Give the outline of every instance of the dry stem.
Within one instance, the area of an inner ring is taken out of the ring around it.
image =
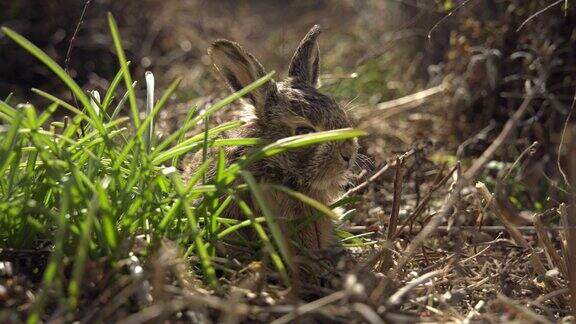
[[[486,201],[493,212],[503,224],[510,235],[517,244],[530,252],[530,260],[533,268],[538,274],[543,275],[547,272],[544,266],[536,253],[520,232],[504,213],[499,203],[493,196],[482,182],[478,182],[475,187],[481,195]]]

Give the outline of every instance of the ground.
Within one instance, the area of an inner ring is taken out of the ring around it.
[[[229,93],[213,71],[205,50],[216,38],[228,38],[245,45],[278,79],[286,74],[287,63],[301,37],[316,22],[324,28],[320,39],[322,91],[334,97],[348,112],[357,127],[370,134],[361,139],[361,156],[354,181],[346,190],[357,199],[346,205],[341,229],[353,235],[343,240],[344,250],[330,251],[307,260],[319,265],[315,282],[294,281],[288,289],[266,257],[241,262],[222,255],[212,259],[223,287],[213,290],[201,276],[198,257],[168,238],[148,247],[145,233],[137,233],[124,259],[111,266],[106,257],[87,260],[77,311],[69,312],[57,298],[48,301],[42,320],[120,321],[243,322],[420,322],[424,321],[537,322],[571,321],[569,286],[571,241],[569,232],[560,228],[573,213],[569,180],[575,176],[568,159],[571,145],[569,114],[573,109],[576,18],[571,0],[531,17],[549,4],[544,1],[489,1],[485,3],[441,1],[290,1],[284,5],[274,1],[245,2],[223,1],[159,2],[150,0],[135,4],[91,3],[70,56],[70,71],[89,89],[105,90],[117,70],[104,12],[110,9],[116,16],[136,80],[143,80],[146,69],[155,73],[158,89],[165,89],[175,77],[183,77],[179,89],[159,116],[157,131],[162,139],[181,128],[191,107],[196,106],[202,111]],[[64,298],[60,291],[41,294],[42,274],[53,247],[49,239],[24,250],[4,242],[0,254],[0,319],[16,323],[32,312],[40,295]],[[68,92],[54,83],[43,68],[11,78],[2,78],[0,90],[13,89],[20,103],[30,96],[29,87],[39,87],[72,101]],[[43,48],[64,66],[71,31],[79,20],[71,19],[63,37],[46,40]],[[37,23],[24,20],[31,9],[14,5],[7,25],[26,35]],[[238,118],[238,104],[213,115],[209,122],[214,126]],[[18,64],[0,66],[5,75],[13,75],[31,62],[18,56]],[[70,278],[72,264],[66,255],[63,278]],[[31,99],[39,107],[47,104],[40,99]],[[16,52],[15,45],[3,53]],[[55,5],[44,10],[62,10]],[[5,36],[0,46],[9,46]],[[568,170],[564,178],[559,166]]]

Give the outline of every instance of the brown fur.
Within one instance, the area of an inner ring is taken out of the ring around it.
[[[288,78],[281,82],[269,81],[245,98],[253,109],[253,117],[240,132],[240,136],[262,138],[269,143],[311,129],[319,131],[351,127],[344,110],[331,98],[317,91],[319,75],[319,54],[317,40],[320,30],[318,26],[314,26],[301,42],[290,63]],[[331,142],[294,150],[273,156],[250,165],[248,169],[262,185],[269,184],[280,184],[301,192],[325,204],[333,203],[346,181],[346,175],[356,156],[358,147],[356,140],[340,142]],[[233,91],[237,91],[266,74],[261,64],[238,44],[225,40],[218,40],[209,48],[209,53],[217,70]],[[304,219],[315,213],[312,208],[277,191],[264,187],[264,191],[268,204],[284,229],[287,221]],[[334,242],[334,224],[325,215],[311,225],[301,230],[292,239],[307,249],[320,249],[330,247]],[[240,147],[227,151],[227,162],[230,163],[251,149]],[[236,218],[243,218],[237,207],[229,208],[227,217]]]

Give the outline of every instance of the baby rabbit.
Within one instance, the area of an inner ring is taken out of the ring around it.
[[[319,25],[314,25],[302,40],[293,56],[289,66],[288,77],[279,83],[271,80],[245,97],[252,115],[250,121],[240,130],[240,136],[261,138],[269,143],[286,137],[334,129],[351,127],[345,111],[330,97],[319,92],[319,51],[317,39],[321,31]],[[280,192],[266,186],[266,184],[279,184],[303,193],[327,205],[333,203],[346,181],[346,175],[354,163],[358,148],[356,139],[338,142],[330,142],[293,150],[264,159],[249,166],[248,169],[261,184],[269,206],[285,232],[289,231],[288,223],[295,221],[302,221],[316,213],[311,207]],[[209,48],[208,52],[216,69],[233,91],[237,91],[266,75],[265,70],[255,57],[236,43],[226,40],[218,40]],[[306,249],[315,250],[327,248],[335,243],[334,224],[328,217],[322,215],[315,221],[299,230],[290,238]],[[228,164],[254,148],[239,147],[229,150],[226,154]],[[227,217],[239,219],[244,217],[236,205],[229,208]],[[255,212],[257,207],[250,197],[245,198]]]

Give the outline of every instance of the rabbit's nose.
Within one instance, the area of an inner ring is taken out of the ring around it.
[[[357,151],[357,142],[355,141],[352,141],[348,142],[344,142],[342,146],[341,146],[339,150],[339,154],[342,160],[346,165],[349,169],[354,164],[355,158]]]
[[[351,168],[352,166],[354,157],[353,154],[345,153],[340,153],[340,155],[345,164],[347,168]]]
[[[352,156],[347,154],[348,153],[342,153],[340,154],[343,160],[348,164],[349,164],[351,159],[352,159]]]

